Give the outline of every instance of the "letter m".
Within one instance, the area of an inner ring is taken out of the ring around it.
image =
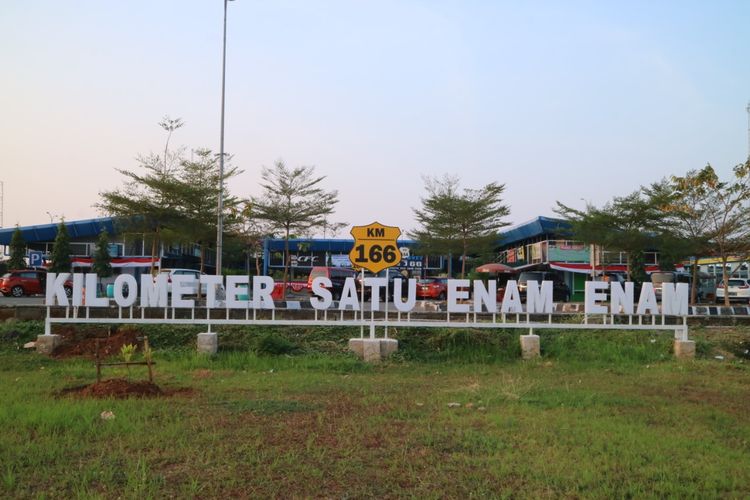
[[[141,307],[167,307],[168,287],[168,277],[166,273],[161,273],[154,278],[149,274],[141,275],[141,292],[140,303]]]
[[[686,283],[662,283],[662,315],[686,316],[688,314],[689,294],[689,285]]]
[[[384,229],[382,228],[368,228],[367,231],[367,237],[381,237],[381,238],[385,236]]]
[[[540,288],[536,281],[532,280],[527,282],[527,313],[540,313],[548,314],[553,312],[553,285],[552,281],[543,281]]]

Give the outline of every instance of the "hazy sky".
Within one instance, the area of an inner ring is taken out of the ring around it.
[[[583,199],[599,204],[661,178],[711,164],[723,175],[748,156],[748,118],[745,108],[750,97],[750,1],[601,2],[397,1],[237,0],[229,4],[226,115],[226,149],[245,172],[228,185],[232,192],[243,197],[257,194],[260,168],[282,158],[290,166],[315,165],[328,187],[340,191],[337,219],[361,226],[375,220],[407,230],[414,226],[412,207],[419,206],[424,175],[456,174],[464,186],[476,188],[493,180],[504,184],[513,224],[551,213],[556,200],[580,207]],[[171,144],[219,149],[222,0],[139,0],[119,1],[1,0],[0,5],[0,180],[4,182],[4,226],[48,223],[62,215],[69,220],[97,217],[98,192],[119,186],[123,178],[114,170],[136,168],[135,155],[163,149],[165,134],[156,124],[166,114],[187,122],[173,137]]]

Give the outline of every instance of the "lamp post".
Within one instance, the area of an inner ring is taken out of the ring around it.
[[[219,166],[219,181],[217,216],[217,231],[216,254],[216,275],[221,275],[222,263],[223,233],[223,190],[224,160],[224,135],[225,93],[226,46],[227,7],[229,0],[224,0],[223,40],[222,63],[221,112]]]

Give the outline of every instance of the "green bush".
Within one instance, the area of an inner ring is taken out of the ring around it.
[[[277,355],[292,354],[299,351],[299,347],[294,344],[284,337],[275,333],[266,333],[257,340],[256,351],[259,355]]]

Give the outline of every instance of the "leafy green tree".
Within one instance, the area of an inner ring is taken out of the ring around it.
[[[63,219],[58,226],[56,237],[54,241],[52,250],[50,271],[58,273],[65,272],[70,272],[71,268],[71,257],[70,238]]]
[[[163,157],[155,154],[138,158],[142,172],[119,170],[126,178],[125,185],[119,189],[100,193],[101,200],[98,206],[104,212],[117,217],[119,225],[123,231],[138,232],[151,235],[153,261],[157,260],[159,244],[164,242],[197,243],[200,247],[200,269],[204,271],[206,251],[212,244],[216,235],[216,221],[219,191],[219,158],[209,149],[195,149],[188,158],[183,154],[184,148],[179,148],[174,154],[169,151],[169,141],[174,130],[184,126],[180,119],[172,120],[166,117],[160,124],[168,134]],[[223,189],[224,226],[230,232],[236,224],[235,207],[239,200]],[[222,182],[240,173],[238,168],[226,166]]]
[[[711,254],[714,250],[713,241],[713,231],[709,215],[715,202],[711,201],[711,191],[708,187],[717,177],[711,166],[698,171],[693,170],[681,177],[673,176],[669,179],[652,185],[649,191],[657,198],[662,200],[661,207],[665,220],[669,221],[672,231],[676,235],[676,239],[665,238],[662,242],[660,250],[662,257],[661,262],[672,253],[677,253],[683,257],[691,257],[697,262],[698,257]],[[692,279],[691,288],[691,303],[696,303],[698,286],[698,268],[697,263],[691,266]],[[670,252],[670,247],[678,247],[677,252]]]
[[[173,181],[165,189],[177,213],[175,218],[171,223],[172,238],[183,243],[197,243],[200,247],[200,270],[204,271],[206,249],[213,245],[216,237],[217,211],[219,195],[219,158],[209,149],[197,149],[192,152],[191,159],[182,161]],[[222,194],[224,211],[223,228],[227,231],[233,231],[237,229],[238,220],[235,208],[242,202],[225,188]],[[226,184],[226,180],[242,172],[235,167],[230,166],[226,160],[222,182]]]
[[[116,218],[116,224],[122,232],[140,233],[151,236],[152,274],[155,270],[159,245],[163,240],[162,232],[169,229],[179,217],[179,213],[168,193],[173,190],[170,186],[175,182],[175,171],[183,160],[184,147],[172,152],[168,147],[173,132],[185,125],[180,118],[175,119],[165,116],[159,125],[167,134],[163,156],[157,154],[139,155],[136,159],[140,168],[140,172],[122,169],[117,169],[125,178],[125,184],[120,188],[100,193],[100,201],[96,206],[103,212]]]
[[[24,259],[26,252],[26,245],[20,229],[17,225],[11,237],[10,246],[10,257],[8,263],[9,269],[22,269],[26,267],[26,264]]]
[[[109,236],[106,229],[99,234],[92,263],[92,271],[100,278],[105,278],[112,275],[111,256],[109,250]]]
[[[641,283],[646,277],[644,266],[644,254],[647,250],[657,248],[660,236],[668,233],[668,224],[664,219],[660,200],[648,195],[642,188],[628,195],[615,198],[600,208],[588,203],[585,210],[574,209],[558,202],[555,211],[571,223],[571,232],[575,238],[589,244],[599,245],[605,248],[626,252],[629,279]]]
[[[721,181],[710,164],[698,172],[692,172],[684,177],[678,177],[673,180],[678,193],[686,195],[686,200],[684,210],[687,214],[693,214],[705,218],[700,227],[709,246],[722,262],[722,278],[725,289],[734,270],[730,271],[728,263],[731,258],[739,263],[747,260],[750,255],[750,159],[745,163],[734,166],[731,181]],[[729,296],[725,293],[724,300],[725,305],[729,306]]]
[[[510,214],[509,206],[503,204],[502,195],[506,186],[493,182],[480,189],[460,189],[458,177],[446,176],[440,179],[426,177],[425,182],[426,196],[421,199],[422,205],[421,209],[413,209],[417,222],[422,226],[409,234],[418,241],[423,251],[435,254],[452,254],[461,255],[461,278],[465,276],[468,255],[487,254],[499,239],[499,229],[509,224],[502,219]]]
[[[273,168],[263,167],[262,172],[263,195],[251,198],[256,220],[265,221],[273,231],[280,231],[285,238],[284,255],[283,286],[285,295],[290,261],[289,240],[292,233],[306,233],[317,228],[330,227],[329,217],[334,211],[335,206],[338,202],[338,193],[334,191],[326,191],[320,185],[326,176],[315,176],[315,166],[306,166],[289,168],[281,161],[277,161]]]
[[[254,259],[255,271],[257,276],[261,274],[261,258],[263,251],[264,240],[274,236],[273,230],[267,221],[257,218],[253,209],[253,204],[247,201],[237,207],[235,217],[239,222],[235,234],[243,243],[246,260],[246,271],[250,273],[250,258]]]

